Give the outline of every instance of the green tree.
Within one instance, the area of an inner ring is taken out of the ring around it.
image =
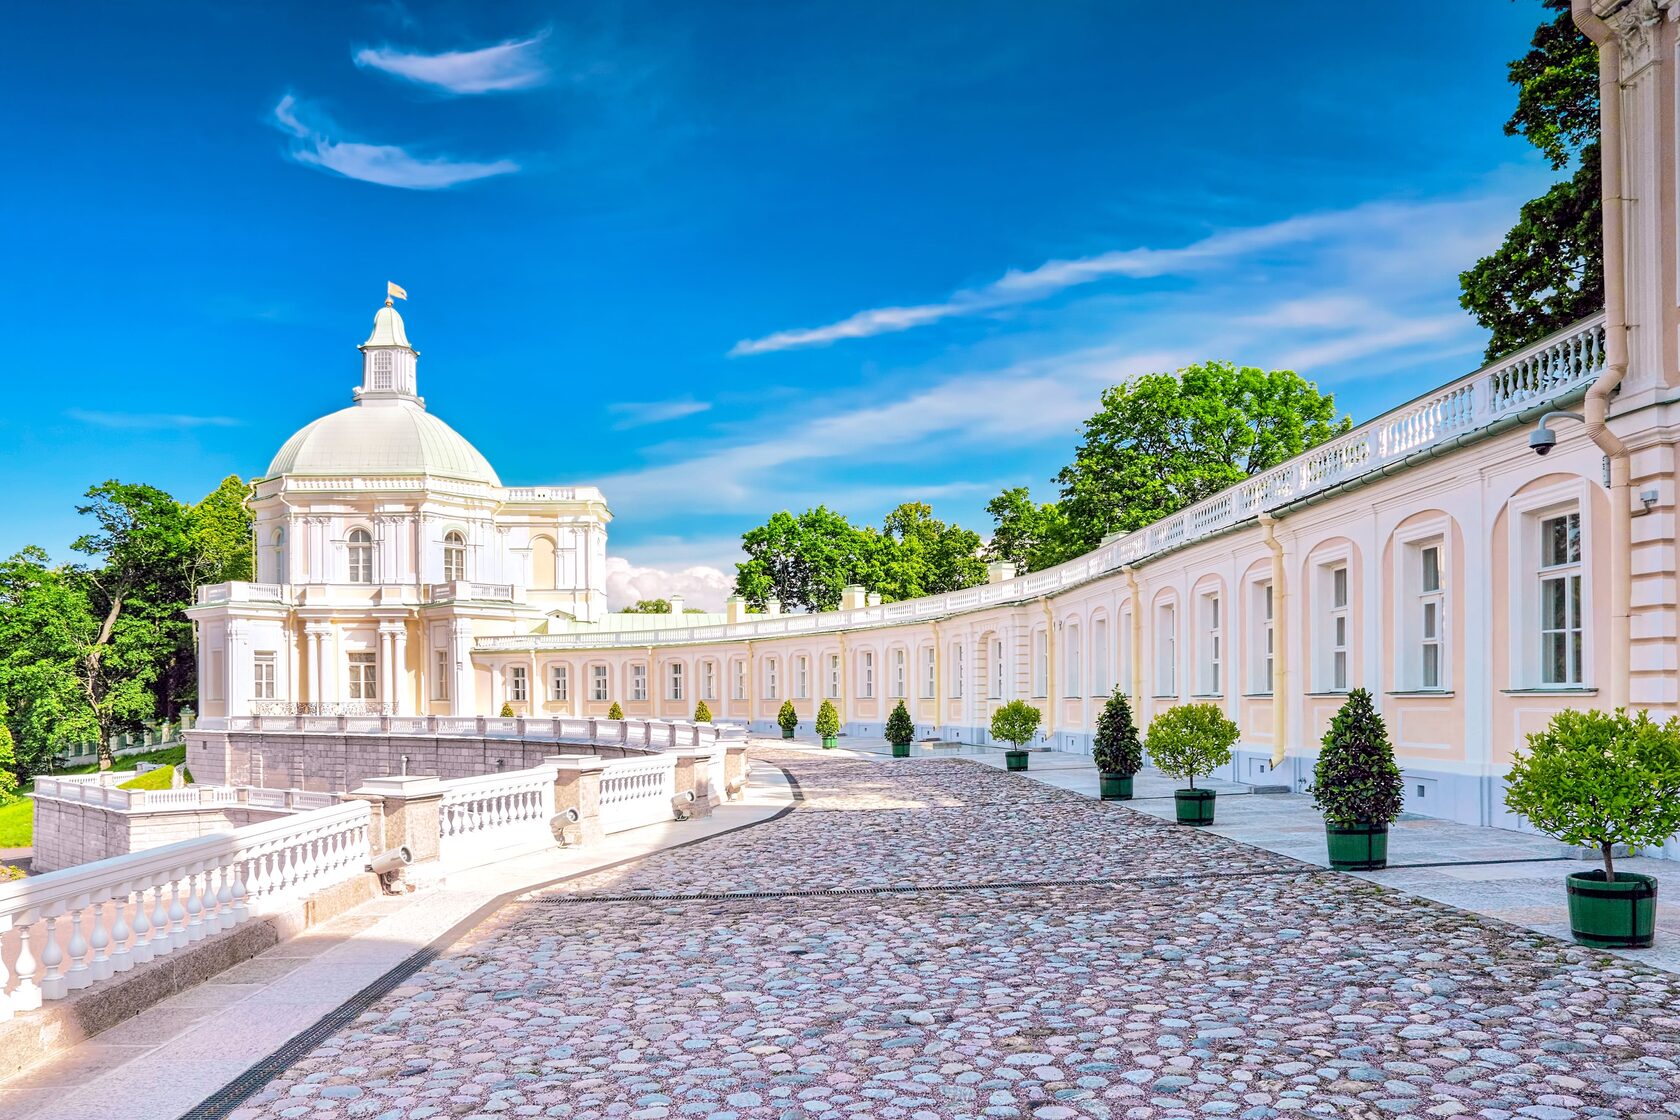
[[[1093,744],[1093,759],[1100,772],[1129,776],[1134,775],[1142,768],[1142,749],[1137,728],[1125,693],[1118,686],[1107,701],[1099,717]]]
[[[798,515],[783,510],[773,515],[766,523],[743,534],[742,546],[749,559],[737,565],[735,592],[755,608],[762,609],[769,598],[777,598],[786,609],[831,610],[838,606],[844,586],[854,583],[872,586],[876,583],[879,542],[872,530],[855,527],[842,515],[822,505]]]
[[[824,699],[820,706],[815,722],[815,729],[818,735],[827,738],[838,736],[840,724],[836,708],[830,700]]]
[[[1391,823],[1400,816],[1404,801],[1404,782],[1382,719],[1368,690],[1356,689],[1349,693],[1323,738],[1309,791],[1328,824],[1339,827]]]
[[[18,763],[15,753],[13,736],[6,723],[7,705],[0,700],[0,804],[8,804],[16,799],[20,777]]]
[[[210,584],[254,580],[254,543],[251,515],[245,504],[250,486],[237,475],[230,475],[191,509],[192,530],[196,539],[198,555],[195,560],[197,582]]]
[[[671,603],[665,598],[638,600],[634,605],[623,608],[620,613],[631,614],[671,614]]]
[[[624,720],[625,716],[622,707],[618,702],[614,701],[610,706],[607,718],[611,720]]]
[[[1156,716],[1148,728],[1146,746],[1149,756],[1164,774],[1187,781],[1192,790],[1196,776],[1207,775],[1231,761],[1231,749],[1240,736],[1239,728],[1214,704],[1196,703],[1175,706]]]
[[[698,701],[693,716],[693,722],[698,723],[711,723],[713,718],[712,713],[704,699]]]
[[[1043,716],[1039,709],[1020,700],[1014,700],[998,708],[992,715],[990,730],[993,738],[1010,744],[1016,750],[1024,749],[1037,733]]]
[[[1133,531],[1220,491],[1352,428],[1350,419],[1337,416],[1333,397],[1291,371],[1266,371],[1217,360],[1189,366],[1175,373],[1151,373],[1104,391],[1100,410],[1087,421],[1073,462],[1056,476],[1062,490],[1061,512],[1068,522],[1076,554],[1096,547],[1107,533]]]
[[[1598,57],[1597,46],[1574,26],[1568,0],[1542,0],[1551,17],[1538,28],[1525,55],[1509,64],[1507,77],[1518,89],[1517,107],[1505,125],[1505,134],[1524,136],[1560,171],[1575,168],[1570,176],[1521,208],[1518,221],[1499,248],[1461,274],[1461,303],[1491,333],[1485,356],[1490,360],[1521,347],[1600,309],[1604,298],[1599,128]]]
[[[791,700],[785,700],[778,711],[777,722],[784,733],[791,733],[796,730],[800,722],[798,714]]]
[[[890,744],[897,746],[908,745],[914,739],[915,731],[914,723],[904,701],[900,700],[890,715],[885,726],[885,736]]]
[[[76,569],[52,565],[44,551],[31,545],[0,564],[0,697],[8,706],[7,721],[16,732],[21,766],[26,773],[39,772],[54,753],[69,743],[93,741],[101,736],[99,724],[87,702],[81,683],[82,652],[97,628],[84,583]]]
[[[1056,502],[1035,503],[1027,487],[1006,488],[986,505],[986,511],[994,519],[994,531],[984,550],[985,560],[1010,561],[1018,573],[1037,571],[1072,558],[1081,551],[1060,504]]]
[[[985,582],[985,562],[980,558],[981,542],[978,534],[934,518],[931,507],[921,502],[903,503],[886,516],[879,539],[880,575],[874,587],[887,602],[953,591]]]

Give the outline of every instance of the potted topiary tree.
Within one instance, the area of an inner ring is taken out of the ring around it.
[[[1614,847],[1660,846],[1680,830],[1680,719],[1658,724],[1644,710],[1631,717],[1622,708],[1614,712],[1565,710],[1558,712],[1545,731],[1528,735],[1528,751],[1515,756],[1507,777],[1506,805],[1541,831],[1568,844],[1598,849],[1603,869],[1568,874],[1566,885],[1571,931],[1578,942],[1599,947],[1648,947],[1654,942],[1656,878],[1614,869]]]
[[[892,747],[892,758],[909,758],[910,746],[915,734],[914,724],[903,700],[901,699],[888,718],[885,728],[885,735]]]
[[[499,713],[500,717],[507,718],[515,716],[515,712],[510,702],[504,702]]]
[[[1142,747],[1128,701],[1121,689],[1116,688],[1100,713],[1093,745],[1093,759],[1099,771],[1100,796],[1102,800],[1127,800],[1132,798],[1134,776],[1142,766]]]
[[[1231,760],[1231,748],[1240,735],[1238,727],[1214,704],[1200,703],[1176,706],[1158,715],[1149,725],[1145,747],[1156,766],[1168,775],[1188,782],[1188,787],[1175,790],[1176,818],[1179,824],[1202,826],[1214,823],[1216,791],[1196,788],[1193,782],[1198,775],[1207,775]]]
[[[840,725],[837,711],[832,703],[825,699],[820,706],[814,727],[821,739],[821,744],[824,749],[836,749]]]
[[[1376,711],[1370,693],[1362,688],[1351,691],[1325,734],[1309,791],[1325,820],[1330,867],[1340,870],[1372,870],[1386,867],[1389,825],[1402,813],[1405,789],[1382,718]]]
[[[783,739],[793,739],[799,723],[799,718],[791,700],[786,700],[778,711],[777,721],[781,729]]]
[[[693,722],[697,723],[708,723],[712,722],[713,716],[708,706],[703,699],[697,702],[693,717]]]
[[[1029,754],[1025,747],[1037,733],[1042,717],[1040,710],[1020,700],[1014,700],[994,711],[991,722],[991,733],[994,738],[1012,745],[1013,749],[1005,751],[1006,769],[1010,771],[1024,771],[1028,769]]]
[[[607,718],[611,720],[617,720],[621,721],[625,718],[624,713],[619,703],[615,701],[610,706]]]

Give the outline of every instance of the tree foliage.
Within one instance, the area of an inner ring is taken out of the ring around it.
[[[697,702],[693,717],[693,722],[697,723],[712,723],[713,716],[706,702],[703,699]]]
[[[985,559],[1011,562],[1018,574],[1040,570],[1073,558],[1080,552],[1080,542],[1073,533],[1060,504],[1054,501],[1042,503],[1033,501],[1028,487],[1007,488],[987,504],[986,511],[994,520],[994,531],[984,550]]]
[[[1010,744],[1017,750],[1023,749],[1036,735],[1042,720],[1042,714],[1039,709],[1021,700],[1015,700],[1001,706],[993,713],[990,729],[993,738]]]
[[[1238,728],[1217,705],[1206,703],[1177,705],[1156,716],[1149,726],[1145,745],[1150,757],[1161,771],[1169,776],[1186,781],[1193,790],[1196,777],[1207,775],[1231,761],[1231,749],[1241,735]]]
[[[1529,820],[1540,831],[1572,845],[1599,849],[1607,881],[1614,881],[1613,849],[1617,845],[1658,846],[1680,832],[1680,718],[1657,724],[1645,710],[1631,717],[1623,708],[1613,713],[1567,709],[1559,711],[1545,730],[1528,736],[1528,750],[1517,754],[1507,775],[1506,806]]]
[[[631,606],[622,608],[620,613],[629,614],[671,614],[671,604],[667,599],[658,598],[656,599],[641,599]]]
[[[6,708],[5,702],[0,702],[0,806],[16,800],[19,782],[18,763],[15,753],[13,736],[5,722]]]
[[[1336,415],[1334,398],[1290,370],[1265,371],[1212,360],[1169,373],[1148,374],[1104,391],[1099,411],[1088,420],[1073,462],[1056,476],[1062,488],[1061,509],[1079,553],[1096,547],[1107,533],[1135,531],[1350,429],[1351,420]]]
[[[785,733],[793,733],[797,728],[800,721],[797,711],[790,700],[785,700],[778,711],[777,723]]]
[[[1093,760],[1100,772],[1128,776],[1134,775],[1142,768],[1142,746],[1129,702],[1123,690],[1117,687],[1105,704],[1099,716],[1093,743]]]
[[[815,729],[819,736],[826,738],[837,736],[840,729],[838,713],[835,707],[829,700],[825,699],[820,705],[815,722]]]
[[[797,515],[782,510],[741,538],[748,560],[737,565],[736,591],[754,608],[762,608],[773,597],[792,610],[831,610],[837,608],[846,585],[858,584],[890,601],[955,590],[983,582],[985,574],[979,535],[935,518],[928,504],[914,502],[902,504],[885,517],[881,529],[857,525],[823,505]]]
[[[1537,340],[1603,307],[1603,278],[1597,47],[1572,22],[1569,0],[1543,0],[1552,16],[1535,31],[1528,53],[1508,65],[1508,78],[1518,90],[1517,105],[1504,131],[1528,139],[1558,171],[1574,168],[1573,174],[1521,208],[1518,221],[1498,249],[1461,274],[1461,303],[1491,333],[1486,353],[1489,360]]]
[[[625,716],[621,705],[615,700],[610,706],[606,719],[614,720],[624,720]]]
[[[1359,688],[1351,691],[1325,734],[1309,791],[1328,824],[1341,827],[1365,824],[1389,824],[1400,816],[1404,802],[1404,782],[1383,722],[1368,691]]]
[[[914,739],[915,733],[914,723],[904,701],[900,700],[889,716],[885,726],[885,736],[890,744],[897,746],[908,745]]]

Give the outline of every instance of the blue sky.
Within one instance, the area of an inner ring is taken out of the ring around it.
[[[1113,0],[1042,3],[665,3],[28,6],[11,11],[0,51],[0,126],[9,150],[0,184],[0,375],[11,400],[0,414],[0,553],[34,542],[65,555],[81,490],[108,477],[150,482],[195,499],[227,474],[257,475],[291,430],[348,402],[364,335],[389,278],[403,285],[427,404],[485,451],[506,482],[601,484],[614,510],[615,599],[676,588],[715,604],[744,530],[776,510],[823,503],[866,521],[911,498],[985,532],[984,502],[1004,486],[1028,483],[1045,497],[1105,384],[1208,357],[1300,369],[1360,420],[1478,365],[1485,336],[1457,306],[1457,277],[1555,175],[1501,127],[1513,100],[1503,72],[1542,18],[1538,0],[1471,0],[1438,26],[1411,5],[1218,5],[1187,19],[1178,5]]]

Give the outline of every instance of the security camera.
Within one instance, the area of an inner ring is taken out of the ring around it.
[[[1547,427],[1539,427],[1530,434],[1529,444],[1532,450],[1539,456],[1546,456],[1556,444],[1556,434]]]
[[[671,802],[674,819],[678,821],[687,821],[693,816],[693,804],[696,799],[693,790],[679,792],[671,798]]]
[[[412,853],[408,847],[403,846],[380,853],[373,857],[366,867],[366,871],[382,876],[389,875],[412,863]]]

